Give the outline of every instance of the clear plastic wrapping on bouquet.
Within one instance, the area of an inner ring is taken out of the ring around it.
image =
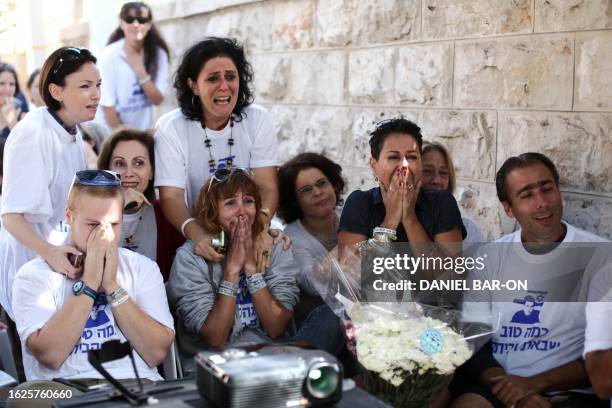
[[[315,287],[326,304],[342,319],[346,321],[347,339],[364,371],[368,390],[394,406],[421,406],[429,401],[449,382],[455,370],[464,363],[483,345],[497,329],[499,318],[492,315],[480,316],[477,322],[464,322],[461,301],[461,291],[456,291],[450,296],[443,292],[411,290],[404,288],[382,294],[374,292],[370,283],[382,276],[371,269],[371,260],[377,257],[391,257],[397,255],[397,248],[371,240],[361,244],[357,251],[342,255],[340,262],[337,253],[332,253],[329,258],[319,264],[318,271],[312,278]],[[441,278],[435,271],[427,271],[408,275],[404,269],[385,268],[384,282],[391,283]],[[454,278],[446,274],[445,279]]]

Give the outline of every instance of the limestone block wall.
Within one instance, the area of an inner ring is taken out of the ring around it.
[[[505,216],[495,194],[494,173],[506,157],[526,151],[540,151],[550,156],[560,168],[567,221],[612,239],[612,2],[605,0],[225,0],[198,2],[180,0],[169,3],[152,3],[160,28],[173,49],[173,64],[190,44],[206,35],[234,36],[245,42],[255,73],[256,102],[268,107],[276,121],[283,160],[305,150],[323,152],[342,165],[349,184],[348,191],[375,185],[368,166],[368,132],[382,119],[402,115],[421,125],[425,139],[445,143],[453,152],[459,180],[456,197],[464,213],[474,218],[492,239],[513,230],[515,223]],[[171,100],[164,109],[173,107]]]

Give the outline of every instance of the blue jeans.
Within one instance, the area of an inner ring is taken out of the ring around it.
[[[304,341],[310,343],[314,347],[326,351],[335,356],[339,355],[345,345],[344,337],[342,331],[340,320],[331,310],[328,306],[324,304],[313,309],[304,320],[291,340],[296,341]]]

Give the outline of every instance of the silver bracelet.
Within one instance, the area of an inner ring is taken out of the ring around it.
[[[124,288],[120,287],[119,288],[112,292],[106,295],[107,300],[110,304],[111,303],[120,295],[124,293],[126,293],[126,291]]]
[[[139,84],[141,87],[147,83],[152,79],[150,75],[147,75],[146,77],[141,80],[139,80]]]
[[[260,273],[255,273],[246,279],[249,292],[252,294],[267,287],[266,281],[264,279],[262,274]]]
[[[397,234],[396,230],[391,229],[382,227],[375,227],[373,230],[373,236],[374,238],[379,240],[386,241],[388,240],[393,241],[397,240]]]
[[[223,295],[235,298],[237,297],[238,290],[237,285],[235,285],[227,281],[222,281],[219,286],[218,291],[219,294],[223,294]]]
[[[183,222],[181,225],[180,230],[182,234],[185,238],[187,238],[185,234],[185,229],[188,224],[196,221],[195,218],[190,217],[183,221]]]
[[[127,301],[129,298],[129,296],[126,292],[125,295],[118,299],[111,302],[111,307],[114,308],[115,308]]]

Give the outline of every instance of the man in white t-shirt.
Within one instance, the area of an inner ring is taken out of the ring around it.
[[[520,287],[515,290],[489,291],[472,290],[465,293],[464,320],[474,322],[482,321],[489,316],[494,316],[501,323],[490,342],[477,353],[466,366],[474,382],[455,394],[461,395],[453,401],[453,407],[543,407],[554,406],[556,400],[564,399],[564,407],[597,406],[601,404],[589,389],[589,382],[581,356],[584,343],[585,318],[584,313],[585,303],[577,302],[584,293],[585,282],[599,267],[598,248],[605,240],[562,221],[562,202],[557,171],[551,160],[539,153],[525,153],[506,160],[496,175],[497,193],[507,215],[517,220],[520,225],[519,230],[500,239],[481,250],[486,259],[484,269],[470,271],[469,281],[527,282],[527,288]]]
[[[612,408],[612,329],[609,323],[612,315],[612,263],[608,263],[592,282],[589,294],[589,302],[586,308],[586,316],[587,324],[584,349],[585,365],[594,390],[599,398],[606,398],[610,400]]]
[[[168,305],[162,277],[156,264],[144,256],[118,247],[123,210],[123,201],[119,176],[114,172],[90,170],[78,172],[70,192],[66,213],[71,229],[71,243],[85,254],[81,278],[75,281],[55,272],[39,257],[29,262],[17,272],[13,289],[13,305],[17,327],[22,343],[24,368],[27,380],[78,379],[102,378],[87,360],[87,351],[100,348],[101,344],[110,340],[129,341],[135,351],[134,355],[139,376],[155,381],[161,379],[155,367],[164,360],[174,336],[173,321]],[[130,358],[125,358],[104,364],[107,371],[117,379],[135,378]]]

